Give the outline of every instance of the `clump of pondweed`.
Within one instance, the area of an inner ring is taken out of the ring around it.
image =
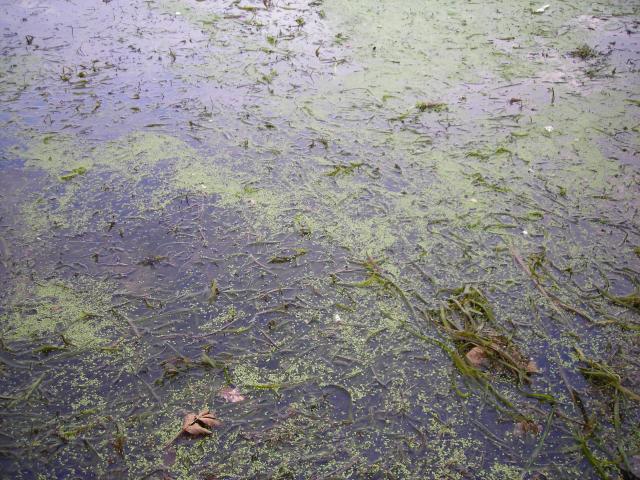
[[[416,103],[416,107],[421,113],[426,111],[431,112],[443,112],[448,110],[448,107],[446,103],[434,102],[430,102],[419,101]]]
[[[478,356],[491,361],[497,366],[503,367],[517,376],[520,382],[527,382],[529,374],[538,372],[537,366],[524,355],[516,345],[502,332],[497,324],[493,310],[490,305],[488,300],[480,290],[475,287],[468,285],[455,291],[446,304],[442,305],[439,312],[440,322],[449,336],[456,342],[459,352],[465,356],[468,362],[475,366],[483,362],[476,361]]]
[[[572,56],[578,58],[582,60],[587,60],[598,57],[601,54],[593,48],[585,43],[577,47],[569,53]]]
[[[613,303],[620,306],[635,310],[640,311],[640,290],[636,290],[636,291],[626,295],[618,296],[610,294],[609,292],[604,290],[600,290],[600,293],[606,298]]]
[[[633,400],[640,401],[640,395],[628,388],[622,385],[622,378],[612,367],[605,363],[588,358],[585,355],[580,349],[576,348],[577,355],[580,361],[587,365],[584,367],[579,367],[580,372],[589,380],[593,383],[605,387],[612,388]]]

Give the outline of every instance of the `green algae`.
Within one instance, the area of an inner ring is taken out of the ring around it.
[[[73,284],[65,282],[51,281],[29,287],[19,296],[14,298],[14,312],[6,316],[3,321],[3,336],[6,341],[31,340],[60,341],[73,347],[83,348],[88,347],[98,347],[106,341],[105,334],[113,327],[112,320],[106,318],[111,299],[108,286],[85,279],[83,283]],[[28,311],[22,306],[23,302],[28,302]],[[54,347],[49,351],[55,351]]]
[[[31,230],[24,233],[30,239],[44,234],[52,228],[61,228],[79,232],[89,230],[94,214],[85,210],[79,212],[76,206],[83,197],[86,203],[91,203],[104,188],[104,176],[111,182],[128,182],[133,189],[141,194],[140,198],[132,197],[133,206],[142,214],[148,211],[161,209],[181,191],[196,195],[220,195],[221,205],[227,206],[247,201],[253,208],[267,209],[272,213],[266,219],[277,217],[281,203],[280,199],[272,194],[252,187],[226,168],[212,163],[210,158],[203,158],[185,143],[173,137],[147,133],[136,133],[89,149],[73,142],[69,137],[62,139],[48,135],[41,140],[35,140],[30,147],[19,153],[29,167],[41,169],[54,174],[76,164],[83,163],[59,178],[69,180],[91,169],[94,176],[99,175],[103,177],[66,188],[57,198],[55,203],[46,203],[39,199],[30,204],[24,204],[22,214]],[[171,178],[173,189],[153,189],[150,198],[145,190],[144,184],[160,166],[174,172]]]
[[[76,171],[81,168],[98,168],[102,170],[113,171],[139,178],[150,174],[146,171],[159,163],[180,157],[185,160],[194,155],[193,149],[189,148],[185,143],[171,136],[144,132],[137,132],[112,141],[107,141],[96,146],[88,145],[84,140],[68,135],[52,134],[32,135],[26,139],[26,148],[14,148],[14,154],[25,162],[26,166],[44,170],[52,174],[66,170]]]
[[[276,215],[281,200],[278,196],[267,190],[256,189],[238,179],[227,169],[204,161],[198,163],[178,165],[174,178],[175,186],[179,189],[193,194],[212,195],[219,195],[221,206],[229,206],[239,203],[246,203],[254,208],[269,212],[269,216]]]
[[[63,181],[68,181],[80,175],[84,175],[87,171],[87,168],[82,166],[74,169],[70,172],[59,177]]]
[[[448,106],[446,103],[430,102],[420,101],[416,103],[416,107],[421,113],[426,111],[431,112],[443,112],[448,111]]]
[[[337,165],[329,172],[325,175],[333,177],[334,176],[347,175],[351,174],[362,166],[363,166],[363,162],[353,162],[348,165]]]
[[[598,56],[599,52],[590,46],[586,44],[582,44],[574,49],[569,54],[582,60],[586,60],[594,58]]]
[[[27,166],[43,169],[53,174],[61,173],[66,170],[73,170],[77,168],[83,168],[83,159],[77,157],[77,148],[71,136],[51,133],[40,135],[30,141],[27,148],[23,149],[14,148],[15,155],[24,160]]]

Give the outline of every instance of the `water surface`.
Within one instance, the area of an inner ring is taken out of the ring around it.
[[[105,1],[0,0],[0,125],[0,468],[9,478],[236,478],[631,479],[640,477],[639,397],[640,247],[638,134],[640,118],[638,2],[582,0],[545,5],[521,1],[314,0],[264,2],[196,0]],[[209,437],[177,437],[185,413],[209,408],[224,424]],[[228,404],[219,392],[236,386],[246,400]],[[481,349],[482,366],[470,361]]]

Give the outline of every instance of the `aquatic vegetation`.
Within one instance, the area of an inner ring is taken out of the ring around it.
[[[66,181],[70,180],[80,175],[86,174],[87,170],[85,167],[77,167],[70,172],[61,176],[60,177],[61,180]]]
[[[580,367],[579,369],[584,376],[596,384],[607,386],[616,390],[626,396],[636,401],[640,401],[640,395],[623,386],[621,377],[610,366],[605,363],[596,361],[592,359],[587,358],[581,350],[577,348],[578,358],[588,366],[584,367]]]
[[[26,340],[39,341],[60,341],[56,346],[48,343],[37,348],[36,353],[48,353],[72,347],[95,347],[105,343],[104,335],[113,325],[109,312],[110,306],[110,287],[88,278],[79,277],[81,281],[69,282],[53,280],[36,285],[28,285],[14,297],[12,310],[5,314],[3,324],[3,336],[6,341]]]
[[[537,366],[526,357],[520,351],[505,334],[499,331],[495,315],[485,296],[475,287],[466,286],[457,291],[455,296],[450,297],[448,305],[440,307],[439,314],[439,319],[446,332],[458,345],[458,350],[469,362],[474,369],[492,363],[515,374],[520,382],[527,382],[529,374],[538,372]],[[459,367],[461,362],[456,355],[454,362]],[[467,372],[467,368],[462,369]]]
[[[282,263],[287,263],[295,260],[307,254],[308,252],[305,248],[299,248],[301,249],[296,249],[294,253],[290,255],[285,255],[275,256],[269,259],[269,263],[273,263],[277,264]]]
[[[582,60],[588,60],[597,57],[599,54],[599,52],[590,46],[586,44],[582,44],[570,52],[571,56],[578,58]]]
[[[448,106],[446,103],[434,102],[428,102],[420,101],[416,103],[416,107],[421,113],[426,111],[431,112],[443,112],[448,110]]]
[[[224,478],[536,478],[632,478],[638,453],[638,231],[634,214],[639,192],[633,135],[637,134],[634,9],[623,2],[535,5],[519,2],[451,3],[351,0],[272,2],[107,2],[97,9],[53,0],[39,9],[17,4],[5,12],[0,94],[3,103],[0,170],[0,278],[6,288],[0,296],[0,412],[6,420],[0,466],[11,477]]]
[[[640,310],[640,292],[636,291],[636,292],[623,296],[612,295],[607,292],[603,293],[605,296],[607,298],[614,303],[621,306],[638,310]]]
[[[332,170],[327,173],[326,175],[331,177],[334,176],[348,175],[352,173],[356,170],[363,166],[365,164],[362,162],[352,162],[348,165],[338,165],[334,166]]]

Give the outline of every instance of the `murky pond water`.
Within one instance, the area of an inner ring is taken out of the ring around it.
[[[0,125],[0,469],[7,478],[542,479],[640,478],[640,167],[638,140],[640,129],[640,3],[632,1],[582,1],[541,4],[525,1],[337,0],[273,1],[161,0],[136,1],[0,0]],[[206,436],[179,435],[184,414],[209,409],[223,423]],[[223,398],[231,386],[243,397]]]

